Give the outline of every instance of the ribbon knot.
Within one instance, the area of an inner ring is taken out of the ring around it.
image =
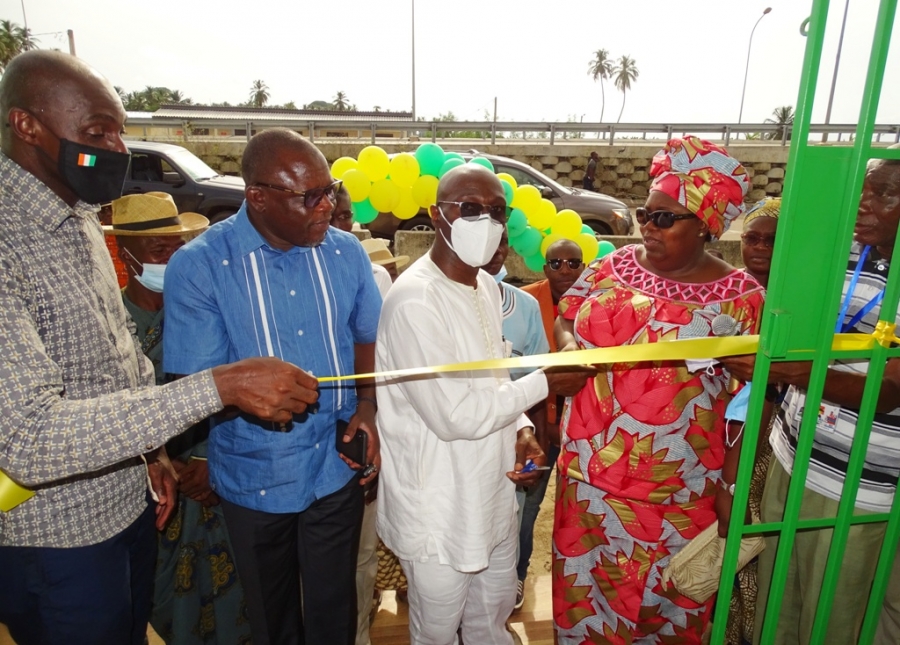
[[[879,320],[872,335],[876,342],[887,348],[893,343],[900,343],[900,341],[895,334],[896,324],[892,322],[888,322],[883,320]]]

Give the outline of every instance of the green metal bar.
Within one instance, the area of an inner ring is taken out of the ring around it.
[[[832,606],[850,530],[850,520],[854,511],[856,498],[868,449],[869,438],[880,392],[886,359],[884,347],[876,344],[872,351],[864,390],[840,502],[823,580],[810,642],[814,645],[825,643]],[[845,213],[846,219],[855,218],[860,194],[869,157],[872,137],[890,42],[885,33],[890,34],[898,0],[881,0],[864,89],[859,123],[853,149],[854,172],[849,176]],[[895,271],[890,273],[880,317],[894,323],[900,296],[900,275]]]

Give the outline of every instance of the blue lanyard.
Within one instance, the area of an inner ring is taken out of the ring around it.
[[[854,292],[860,277],[863,265],[871,249],[871,245],[866,245],[862,250],[858,262],[844,298],[834,333],[845,333],[856,326],[862,319],[866,315],[880,303],[884,296],[885,291],[883,289],[871,299],[852,317],[850,321],[845,323],[847,312]]]

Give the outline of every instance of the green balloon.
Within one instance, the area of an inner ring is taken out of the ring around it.
[[[500,181],[504,191],[507,205],[509,206],[511,204],[514,197],[514,189],[508,181],[501,179]]]
[[[480,165],[486,168],[492,172],[496,172],[495,171],[494,167],[490,160],[482,157],[476,157],[471,159],[469,163],[472,164]]]
[[[372,222],[378,216],[378,212],[370,202],[368,198],[359,202],[353,202],[351,206],[354,220],[362,224],[367,224]]]
[[[616,250],[616,247],[610,242],[606,240],[602,240],[599,244],[597,256],[597,259],[602,258]]]
[[[538,253],[525,257],[525,263],[526,267],[532,271],[537,272],[542,272],[545,262],[544,258],[539,251]]]
[[[516,237],[525,231],[528,227],[526,214],[518,209],[512,209],[512,210],[507,221],[507,226],[510,237]]]
[[[446,152],[444,156],[444,162],[450,159],[457,159],[465,161],[464,157],[460,153],[454,152]]]
[[[452,158],[445,160],[440,169],[437,176],[442,177],[453,168],[460,166],[465,164],[465,161],[461,159]]]
[[[421,144],[417,149],[414,155],[419,164],[421,175],[429,175],[437,177],[444,160],[445,154],[441,146],[431,142]]]
[[[540,255],[540,248],[543,237],[539,231],[528,225],[525,230],[517,236],[513,245],[515,251],[525,258],[536,254]]]
[[[595,233],[592,228],[588,225],[583,223],[580,233],[591,235],[595,235]]]

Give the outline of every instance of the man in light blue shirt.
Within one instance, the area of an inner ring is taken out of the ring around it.
[[[167,267],[165,302],[167,315],[164,354],[165,371],[181,375],[249,356],[276,356],[319,377],[374,372],[374,345],[381,303],[366,253],[353,235],[328,227],[337,187],[324,156],[310,143],[289,130],[267,130],[251,140],[242,156],[246,202],[235,216],[215,226],[177,253]],[[348,436],[363,428],[370,440],[366,464],[379,464],[373,384],[348,382],[321,384],[318,407],[282,427],[247,415],[214,419],[209,442],[209,463],[212,486],[221,499],[233,541],[238,571],[245,587],[254,644],[309,643],[353,643],[356,631],[355,566],[363,504],[361,483],[335,449],[337,421],[349,421]]]

